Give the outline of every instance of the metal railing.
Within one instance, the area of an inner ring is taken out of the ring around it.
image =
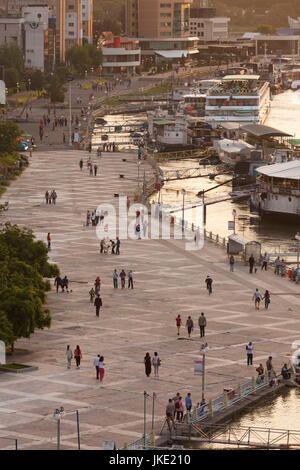
[[[210,402],[197,408],[191,413],[187,413],[184,418],[184,423],[191,425],[202,421],[208,417],[211,417],[227,409],[238,402],[239,402],[249,395],[257,391],[270,385],[270,381],[274,379],[275,375],[272,373],[270,378],[267,371],[266,373],[258,377],[252,377],[252,379],[242,384],[238,384],[237,388],[224,390],[223,394],[209,401]]]
[[[155,435],[154,431],[152,431],[133,442],[129,444],[125,443],[123,447],[122,447],[117,450],[145,450],[154,447],[155,443]]]

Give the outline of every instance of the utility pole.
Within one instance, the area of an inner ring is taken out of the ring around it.
[[[207,348],[207,343],[203,343],[201,344],[200,355],[201,353],[203,358],[202,365],[202,402],[203,402],[205,398],[205,355]]]
[[[186,191],[185,189],[181,189],[183,190],[181,191],[183,196],[182,212],[182,232],[184,232],[184,216],[185,216],[184,212],[185,206],[184,208],[185,203],[185,199]]]

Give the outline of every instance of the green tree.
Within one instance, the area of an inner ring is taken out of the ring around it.
[[[7,318],[6,313],[2,310],[0,310],[0,340],[4,342],[7,346],[12,344],[14,340],[14,334],[12,325]]]
[[[0,65],[4,65],[5,69],[11,68],[15,68],[20,72],[18,73],[22,73],[24,69],[24,61],[23,54],[20,48],[16,45],[9,45],[5,44],[5,45],[0,46]]]
[[[268,35],[269,34],[276,34],[277,30],[275,27],[269,24],[262,24],[257,28],[257,32]]]
[[[45,87],[50,98],[51,103],[60,102],[64,102],[65,96],[65,89],[64,89],[62,81],[58,76],[54,74],[54,75],[50,76],[50,78],[49,82]]]
[[[20,81],[20,73],[18,69],[14,67],[10,67],[5,70],[5,83],[7,88],[12,88],[16,89],[16,83]]]
[[[0,154],[5,152],[10,153],[16,151],[17,147],[17,138],[20,134],[20,130],[18,125],[16,123],[9,121],[0,121]]]
[[[88,44],[82,46],[74,46],[67,50],[66,55],[66,59],[70,64],[73,69],[79,74],[84,75],[85,71],[90,69],[91,67],[96,68],[101,64],[102,60],[102,55],[100,50],[94,45]]]
[[[51,316],[48,309],[42,308],[46,300],[46,292],[50,290],[50,283],[42,277],[52,277],[59,273],[58,267],[48,263],[48,250],[44,243],[36,240],[31,230],[6,223],[1,226],[0,234],[0,338],[13,348],[14,342],[19,338],[24,337],[28,338],[37,329],[49,328],[51,324]]]

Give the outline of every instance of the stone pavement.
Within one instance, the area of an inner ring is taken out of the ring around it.
[[[99,255],[99,243],[94,228],[83,226],[87,209],[93,210],[98,204],[111,203],[117,206],[118,200],[113,194],[132,195],[136,185],[136,155],[126,155],[127,162],[122,162],[122,154],[102,153],[97,177],[89,176],[87,170],[80,171],[78,163],[81,157],[88,158],[88,152],[71,150],[67,151],[34,152],[29,169],[9,187],[2,199],[9,201],[9,210],[4,216],[12,222],[32,228],[38,238],[46,242],[47,231],[52,235],[51,261],[59,264],[62,275],[69,275],[71,293],[57,293],[54,289],[48,295],[47,307],[51,309],[53,320],[51,329],[36,332],[31,338],[19,340],[15,346],[23,351],[8,360],[38,366],[38,371],[20,375],[0,373],[0,449],[14,446],[2,437],[18,438],[20,449],[56,449],[56,423],[52,412],[62,405],[67,413],[61,424],[61,448],[76,449],[77,442],[75,409],[80,412],[81,449],[100,449],[103,440],[113,440],[118,447],[142,437],[144,426],[144,391],[151,395],[155,391],[155,430],[159,431],[163,421],[167,399],[180,391],[183,397],[190,391],[194,404],[201,399],[201,377],[193,375],[193,361],[200,358],[199,327],[195,328],[189,341],[185,327],[178,338],[175,317],[180,313],[184,322],[190,314],[196,323],[201,311],[205,312],[208,324],[205,339],[210,347],[206,357],[206,400],[221,394],[224,387],[232,387],[256,375],[255,367],[272,354],[276,371],[291,353],[291,343],[299,338],[300,316],[299,286],[277,277],[270,271],[250,275],[246,266],[236,262],[235,273],[230,273],[226,254],[223,249],[208,242],[200,252],[186,251],[182,240],[121,240],[121,255]],[[113,289],[112,273],[115,268],[134,271],[134,289]],[[103,280],[101,295],[103,302],[100,318],[96,318],[88,293],[97,275]],[[143,359],[147,350],[151,355],[157,350],[162,362],[158,378],[145,376]],[[78,343],[83,351],[82,368],[67,370],[65,351],[68,343],[73,350]],[[271,290],[271,303],[268,311],[254,309],[252,295],[256,287]],[[96,381],[93,359],[98,353],[105,356],[105,375],[103,385]],[[57,204],[48,206],[44,202],[45,190],[54,188],[58,195]],[[254,344],[254,367],[247,366],[245,346],[251,340]],[[207,273],[213,277],[213,296],[208,296],[204,282]],[[147,432],[151,430],[152,400],[147,399]],[[146,175],[153,171],[143,162]],[[120,173],[125,175],[124,179],[119,178]]]

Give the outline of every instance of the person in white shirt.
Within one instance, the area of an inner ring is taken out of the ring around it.
[[[258,309],[259,309],[260,300],[262,299],[261,293],[260,293],[257,288],[253,295],[253,298],[255,302],[255,308]]]
[[[253,365],[253,347],[252,342],[248,342],[250,343],[247,345],[246,344],[247,358],[247,365]]]
[[[100,355],[97,355],[94,360],[94,364],[96,371],[96,379],[99,380],[99,367]]]

